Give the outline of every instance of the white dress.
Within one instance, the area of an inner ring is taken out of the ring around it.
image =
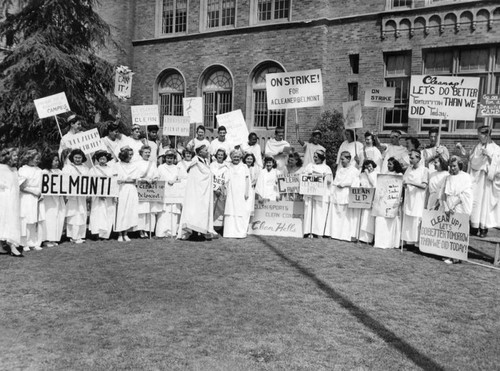
[[[462,214],[470,215],[472,211],[473,198],[472,179],[470,175],[460,170],[457,175],[449,175],[446,179],[444,186],[444,193],[449,206],[456,205],[455,212]]]
[[[314,164],[314,162],[313,157],[315,152],[319,150],[326,151],[326,150],[323,146],[318,144],[314,144],[310,142],[306,142],[308,143],[304,143],[303,150],[304,148],[303,166],[305,167],[309,164]]]
[[[156,202],[149,202],[139,201],[138,214],[138,224],[137,229],[143,231],[149,232],[155,230],[156,220],[156,213],[160,212],[163,208],[163,204]],[[153,181],[158,179],[158,170],[155,161],[155,163],[141,159],[135,163],[138,170],[139,180],[144,180]]]
[[[247,153],[251,153],[254,155],[256,160],[254,166],[255,166],[261,169],[263,167],[262,152],[260,145],[257,143],[252,146],[251,146],[247,143],[246,143],[241,146],[242,151],[246,154]]]
[[[246,200],[248,213],[249,218],[254,215],[255,201],[255,189],[259,174],[261,170],[261,169],[254,164],[254,166],[249,167],[250,177],[250,184],[249,197],[247,201]]]
[[[0,164],[0,241],[5,241],[15,246],[16,247],[20,245],[21,239],[20,214],[19,178],[17,169],[4,164]]]
[[[155,233],[156,237],[171,237],[176,235],[177,230],[182,207],[181,203],[170,203],[164,200],[162,210],[158,213]],[[167,197],[169,193],[169,188],[173,187],[169,183],[179,181],[179,168],[175,165],[162,164],[158,168],[159,181],[165,181],[165,196]]]
[[[41,207],[44,211],[45,217],[40,226],[42,231],[42,241],[60,242],[63,231],[66,212],[66,206],[63,196],[54,196],[44,195],[41,203]],[[63,172],[59,169],[43,170],[44,174],[60,174]]]
[[[351,155],[351,159],[350,164],[351,166],[355,166],[356,162],[355,161],[355,156],[361,157],[362,153],[364,147],[362,143],[357,141],[349,142],[346,139],[341,145],[337,153],[337,159],[336,163],[341,167],[340,162],[341,153],[345,151],[349,152]]]
[[[382,167],[380,170],[380,174],[389,174],[388,166],[388,162],[389,158],[393,157],[400,163],[403,168],[406,168],[409,164],[407,161],[408,155],[408,151],[406,147],[399,145],[396,146],[391,144],[385,144],[386,148],[382,154],[384,158],[383,157]]]
[[[265,151],[264,151],[266,156],[270,156],[274,158],[277,163],[277,167],[278,171],[282,171],[282,169],[286,166],[287,162],[287,158],[288,156],[283,153],[285,147],[290,147],[290,144],[284,140],[278,141],[273,137],[266,142]]]
[[[378,148],[374,146],[370,147],[365,146],[363,150],[361,152],[359,156],[360,158],[360,165],[363,165],[364,160],[370,160],[374,161],[377,166],[378,173],[379,172],[380,172],[382,165],[383,157],[381,153]]]
[[[120,162],[115,164],[115,170],[118,176],[117,181],[133,181],[133,183],[123,183],[119,184],[119,190],[116,217],[115,230],[118,232],[123,232],[131,230],[137,230],[138,222],[138,209],[139,205],[137,189],[135,183],[139,176],[139,172],[134,162]]]
[[[89,229],[92,234],[100,236],[98,238],[108,239],[114,226],[116,214],[116,200],[112,197],[91,197],[91,208],[89,222]],[[115,166],[108,164],[105,166],[100,166],[99,164],[90,170],[89,175],[94,176],[116,177],[117,175]]]
[[[229,164],[225,162],[221,164],[217,162],[213,162],[210,164],[210,168],[214,177],[214,184],[213,182],[214,190],[214,226],[219,227],[223,225],[224,221],[224,213],[227,194],[226,183],[227,179],[226,175],[229,168]]]
[[[255,189],[255,193],[261,197],[261,198],[266,199],[272,201],[277,201],[279,197],[278,189],[277,184],[278,173],[276,169],[272,169],[269,171],[266,169],[262,169],[259,173]]]
[[[376,216],[375,219],[374,247],[378,248],[385,249],[399,248],[401,240],[401,219],[400,215],[401,211],[401,206],[398,210],[398,215],[393,218],[388,218],[380,216]],[[397,174],[394,172],[388,172],[385,174]]]
[[[247,204],[247,199],[245,199],[245,194],[249,192],[250,184],[250,172],[247,165],[246,165],[241,162],[237,165],[231,164],[227,172],[227,195],[224,214],[224,230],[223,237],[228,238],[245,238],[247,235],[249,216],[249,210]]]
[[[66,215],[66,233],[67,237],[76,240],[85,238],[86,232],[88,211],[87,213],[87,197],[83,196],[67,196]],[[88,175],[89,168],[83,164],[78,166],[70,163],[65,165],[62,171],[63,173],[71,175],[82,176]]]
[[[24,191],[21,189],[20,196],[21,237],[21,245],[32,247],[40,247],[42,240],[42,232],[39,223],[45,219],[45,216],[38,197],[25,191],[41,192],[42,176],[42,171],[39,167],[24,165],[18,171],[20,184],[24,182]]]
[[[325,235],[325,230],[329,205],[329,196],[312,196],[304,195],[304,210],[303,233],[306,234],[314,234],[318,236],[322,236]],[[324,163],[318,164],[311,163],[305,167],[303,173],[306,174],[324,174],[329,176],[331,181],[332,172],[329,166]]]
[[[426,189],[419,188],[409,184],[405,189],[403,209],[402,236],[402,240],[412,243],[418,243],[419,239],[420,223],[425,205]],[[406,171],[403,177],[403,181],[421,184],[422,183],[428,184],[429,170],[425,166],[419,165],[417,168],[409,167]]]
[[[432,172],[429,168],[429,173],[428,198],[426,208],[430,210],[435,210],[436,204],[440,197],[446,179],[449,175],[448,171],[442,171],[438,172],[436,171]]]
[[[358,240],[368,243],[372,243],[374,239],[375,229],[375,217],[371,215],[371,208],[369,209],[361,209],[360,214],[359,229],[359,233]],[[360,186],[367,188],[376,188],[376,184],[378,172],[376,169],[374,172],[368,173],[364,172],[360,174]]]

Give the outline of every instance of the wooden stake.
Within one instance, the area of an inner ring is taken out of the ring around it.
[[[60,134],[62,140],[63,135],[62,134],[62,133],[57,117],[57,115],[54,116],[58,129],[58,130]]]

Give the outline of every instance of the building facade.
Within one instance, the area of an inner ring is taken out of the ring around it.
[[[480,93],[500,93],[500,2],[496,0],[462,1],[456,0],[173,0],[109,0],[103,2],[100,11],[104,19],[114,26],[115,39],[121,46],[121,50],[110,51],[108,57],[116,63],[130,66],[135,73],[130,104],[145,104],[158,103],[162,114],[182,114],[182,97],[204,97],[204,125],[210,129],[216,129],[215,115],[237,109],[242,110],[250,131],[256,131],[263,139],[272,136],[275,126],[286,126],[288,140],[295,145],[295,123],[299,122],[299,137],[307,139],[323,110],[342,109],[342,101],[363,99],[365,91],[372,87],[392,86],[396,88],[396,104],[394,109],[363,108],[363,129],[358,130],[360,135],[366,130],[377,131],[383,137],[394,128],[418,137],[426,137],[428,128],[436,125],[437,121],[408,119],[408,109],[410,76],[422,74],[481,77]],[[266,104],[265,73],[293,71],[308,69],[322,69],[325,105],[320,108],[303,108],[295,110],[269,111]],[[476,137],[474,128],[483,123],[491,125],[500,136],[500,119],[487,118],[474,121],[443,121],[443,142],[451,147],[459,140],[471,145]]]

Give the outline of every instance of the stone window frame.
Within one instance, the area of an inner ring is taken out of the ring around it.
[[[171,0],[173,3],[174,11],[173,9],[174,15],[177,11],[177,2],[186,2],[185,23],[185,29],[181,31],[176,31],[177,23],[177,16],[172,17],[174,21],[173,26],[173,32],[163,32],[163,20],[164,22],[163,12],[164,2],[169,0],[156,0],[156,27],[155,31],[156,37],[166,37],[173,36],[184,35],[188,33],[188,29],[189,7],[190,0]]]
[[[238,6],[238,0],[200,0],[200,32],[214,31],[217,30],[232,29],[236,28],[237,24]],[[222,15],[222,9],[224,2],[234,2],[234,23],[227,25],[221,25]],[[218,1],[220,6],[219,11],[220,13],[218,18],[219,22],[218,26],[209,27],[208,23],[209,21],[208,10],[209,2],[212,1]]]
[[[293,0],[271,0],[271,19],[267,20],[259,20],[259,0],[251,0],[250,5],[250,25],[266,24],[273,23],[283,23],[290,22],[292,19]],[[276,3],[280,1],[288,1],[288,17],[280,18],[275,18],[274,15],[276,7]]]
[[[386,0],[386,9],[410,9],[414,7],[415,0]],[[407,2],[411,3],[408,5],[402,3],[407,3]],[[432,1],[430,0],[425,0],[428,1]]]

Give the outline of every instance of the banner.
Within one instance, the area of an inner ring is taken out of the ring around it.
[[[246,123],[241,110],[240,109],[223,114],[216,115],[218,127],[225,126],[227,130],[226,140],[234,146],[243,144],[247,142],[249,133]]]
[[[139,105],[135,106],[131,106],[132,124],[135,125],[145,126],[154,125],[160,126],[159,114],[159,110],[158,105]]]
[[[139,200],[141,202],[163,202],[165,194],[165,181],[160,181],[150,182],[138,180],[136,184]]]
[[[278,190],[280,194],[286,194],[299,193],[300,189],[300,175],[289,175],[287,176],[279,176],[278,179]]]
[[[409,117],[419,119],[456,120],[462,120],[475,121],[476,115],[480,77],[465,77],[418,75],[412,75],[410,87]]]
[[[69,105],[66,96],[64,92],[34,100],[35,107],[38,115],[40,119],[46,118],[70,111]]]
[[[107,177],[75,175],[63,174],[43,174],[41,192],[42,194],[58,196],[81,196],[110,197],[118,197],[118,186],[116,178]]]
[[[67,140],[68,147],[73,149],[77,148],[81,149],[86,155],[93,153],[99,150],[109,151],[102,141],[97,128],[89,130],[75,134],[72,138]]]
[[[182,204],[184,200],[186,184],[186,180],[185,179],[178,182],[177,182],[172,185],[166,184],[165,186],[165,190],[164,203],[178,203]]]
[[[270,110],[294,108],[313,107],[323,106],[323,89],[321,71],[320,69],[291,72],[267,74],[266,77],[267,105]]]
[[[121,99],[126,99],[131,97],[131,92],[133,72],[129,68],[125,66],[121,66],[116,69],[115,76],[115,80],[114,95]]]
[[[379,216],[389,218],[393,218],[397,216],[401,200],[403,185],[403,175],[383,174],[378,174],[377,179],[377,186],[376,188],[372,206],[372,216]]]
[[[186,116],[173,116],[165,115],[163,122],[163,135],[182,136],[190,136],[190,117]]]
[[[256,201],[254,213],[250,221],[248,229],[248,234],[268,236],[294,237],[299,238],[303,237],[304,201],[279,201],[275,202],[266,202],[262,204]]]
[[[354,129],[363,127],[362,118],[362,109],[360,101],[351,101],[349,102],[343,102],[342,104],[344,121],[344,125],[345,129]]]
[[[184,116],[190,116],[190,123],[201,124],[203,121],[203,102],[202,97],[192,97],[190,98],[183,98],[183,104]]]
[[[302,174],[300,177],[300,194],[314,196],[327,196],[329,193],[327,182],[327,176],[323,174]]]
[[[419,248],[421,252],[462,260],[467,260],[469,241],[469,216],[465,214],[452,214],[448,215],[442,211],[424,210],[420,232]]]
[[[500,117],[500,95],[494,94],[483,94],[480,101],[478,113],[478,117]]]
[[[382,87],[380,88],[369,88],[365,91],[365,95],[364,106],[367,107],[390,108],[394,108],[395,92],[396,88],[392,87]]]
[[[375,188],[351,187],[349,194],[349,202],[348,207],[350,208],[367,209],[371,208],[375,193]]]

